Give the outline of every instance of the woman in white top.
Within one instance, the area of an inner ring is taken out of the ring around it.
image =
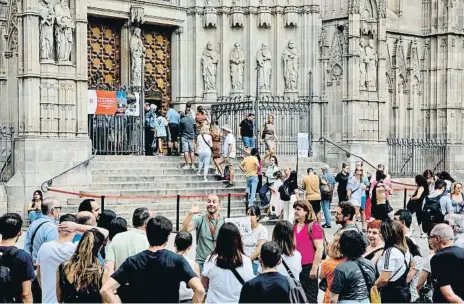
[[[283,275],[290,276],[283,262],[287,265],[296,280],[299,280],[300,273],[302,269],[301,263],[302,257],[300,253],[296,250],[295,241],[295,237],[293,229],[293,225],[288,221],[280,220],[274,228],[272,236],[272,241],[278,244],[282,251],[282,263],[277,266],[277,271]]]
[[[264,243],[268,241],[268,235],[267,228],[260,224],[258,220],[261,214],[259,206],[254,205],[250,206],[247,213],[250,218],[252,231],[250,235],[243,236],[243,243],[245,255],[249,257],[253,263],[253,271],[255,275],[258,269],[259,263],[258,259],[260,254],[261,248]]]
[[[375,284],[380,291],[382,303],[411,303],[411,297],[408,278],[409,269],[416,267],[411,258],[401,224],[399,222],[388,219],[382,222],[380,227],[380,231],[385,243],[385,249],[382,255],[377,262],[377,269],[380,275]]]
[[[233,223],[225,223],[219,230],[218,236],[215,248],[211,254],[207,258],[203,268],[202,279],[203,286],[209,291],[206,298],[206,303],[238,303],[242,287],[244,283],[254,278],[252,263],[249,257],[244,254],[242,240],[239,230]]]
[[[267,212],[279,219],[281,220],[284,209],[284,204],[282,200],[280,198],[279,188],[283,185],[284,179],[284,177],[280,170],[274,173],[275,182],[270,186],[271,194],[270,207]]]
[[[209,125],[204,125],[201,129],[197,139],[196,151],[198,152],[199,159],[198,175],[201,175],[201,171],[202,167],[204,168],[203,173],[204,181],[207,181],[207,177],[209,169],[211,159],[212,149],[212,137],[209,133]]]

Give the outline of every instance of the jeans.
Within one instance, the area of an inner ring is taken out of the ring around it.
[[[332,218],[331,220],[330,205],[330,200],[322,200],[321,202],[322,208],[324,215],[325,220],[325,224],[330,226],[331,224]]]
[[[204,167],[204,171],[203,172],[204,178],[206,178],[208,174],[210,162],[211,160],[211,152],[200,152],[198,153],[199,159],[199,163],[198,172],[202,173],[201,172],[201,168]]]
[[[247,185],[246,186],[246,192],[248,195],[249,206],[253,206],[254,204],[258,182],[258,176],[252,176],[246,178]]]
[[[270,185],[269,183],[265,183],[261,188],[259,191],[259,195],[262,207],[263,206],[267,206],[270,202],[268,196],[267,198],[267,194],[270,190]]]

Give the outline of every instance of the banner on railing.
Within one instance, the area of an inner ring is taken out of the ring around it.
[[[89,90],[88,93],[88,114],[94,115],[113,115],[117,113],[126,115],[131,116],[140,116],[139,97],[139,92],[111,91]]]
[[[307,133],[298,133],[297,142],[298,154],[298,158],[302,158],[310,156],[309,155],[310,146],[309,139],[309,134]]]

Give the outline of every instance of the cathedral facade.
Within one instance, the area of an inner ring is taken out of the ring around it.
[[[464,140],[463,134],[464,4],[462,0],[133,0],[0,0],[0,128],[13,127],[16,141],[12,149],[14,174],[6,187],[11,200],[25,202],[26,195],[43,182],[92,156],[92,145],[89,138],[89,95],[91,90],[108,90],[143,91],[143,100],[164,107],[173,102],[176,108],[183,109],[188,102],[209,107],[224,95],[233,97],[263,95],[293,97],[312,95],[312,139],[325,137],[352,153],[359,154],[374,163],[388,163],[387,138],[408,138],[437,139],[448,142],[447,169],[457,171],[464,170],[464,162],[459,152]],[[65,188],[76,190],[91,183],[91,173],[81,167],[59,183]],[[328,161],[333,167],[346,160],[337,148],[329,147],[324,150]],[[322,146],[314,142],[314,155],[322,154]]]

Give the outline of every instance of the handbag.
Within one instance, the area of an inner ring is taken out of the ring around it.
[[[324,278],[320,280],[319,285],[319,289],[324,292],[326,292],[328,287],[328,285],[327,278]]]
[[[393,211],[393,209],[388,200],[385,201],[385,206],[387,213],[387,214]]]

